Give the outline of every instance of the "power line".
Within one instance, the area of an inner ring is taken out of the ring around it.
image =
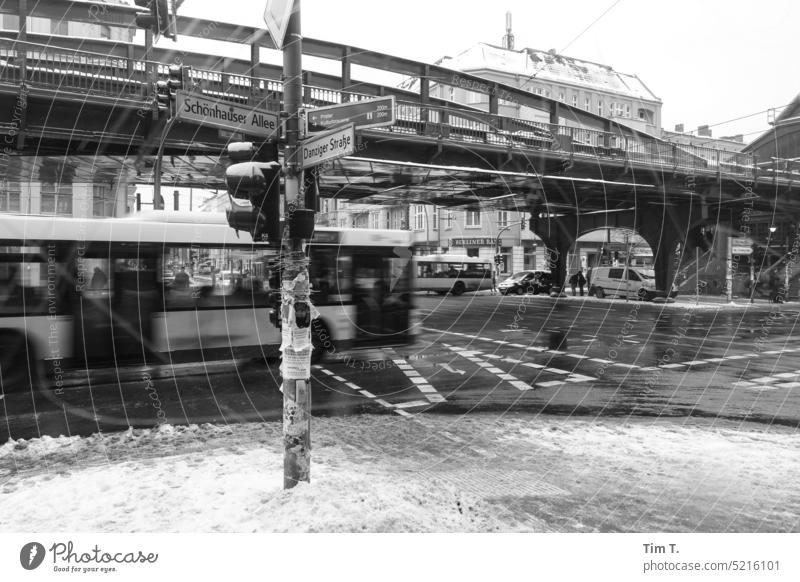
[[[562,53],[567,49],[590,29],[618,4],[623,0],[615,0],[615,2],[610,6],[575,37],[566,45],[558,52]],[[519,87],[522,88],[530,81],[535,78],[538,73],[544,70],[544,64],[543,66],[526,79]]]
[[[622,1],[621,0],[617,0],[599,16],[580,33],[567,44],[560,52],[563,53],[568,48],[592,27],[618,4]]]
[[[789,104],[785,105],[774,107],[746,115],[731,119],[725,121],[707,125],[708,128],[715,127],[726,124],[745,119],[766,113],[772,110],[776,110],[775,111],[786,108]],[[689,133],[693,133],[697,131],[697,129],[687,132]]]

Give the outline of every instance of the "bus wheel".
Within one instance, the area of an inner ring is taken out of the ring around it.
[[[39,390],[43,377],[42,370],[33,346],[22,334],[12,331],[2,331],[0,335],[0,375],[2,379],[2,387],[4,392],[18,392],[30,390]]]
[[[312,363],[319,363],[323,361],[326,352],[333,354],[336,351],[334,346],[332,337],[328,328],[324,321],[318,318],[312,321],[311,328],[312,352],[311,357]]]
[[[452,295],[458,296],[464,293],[465,289],[465,286],[463,282],[459,281],[454,284],[454,285],[451,291]]]

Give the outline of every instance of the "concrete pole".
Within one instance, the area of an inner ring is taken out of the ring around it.
[[[286,144],[285,153],[285,224],[282,242],[282,264],[283,268],[281,298],[282,340],[282,360],[281,365],[283,401],[284,489],[292,488],[301,481],[310,482],[311,446],[311,395],[310,384],[311,328],[298,328],[296,307],[304,304],[310,307],[308,266],[304,251],[304,241],[289,231],[288,227],[295,212],[303,208],[305,200],[301,194],[301,170],[297,156],[300,136],[299,110],[302,104],[302,70],[301,1],[294,0],[294,8],[290,17],[283,46],[284,110]]]

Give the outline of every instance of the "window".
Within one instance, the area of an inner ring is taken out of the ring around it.
[[[617,102],[611,102],[609,106],[609,115],[615,117],[621,117],[625,116],[625,107],[623,103]],[[627,116],[629,117],[631,107],[627,106]]]
[[[622,279],[624,270],[621,268],[613,268],[609,270],[608,278],[612,279]]]
[[[115,215],[116,202],[113,190],[110,185],[104,184],[93,184],[93,216],[109,217]]]
[[[444,215],[443,218],[444,224],[444,228],[447,229],[451,229],[453,225],[453,215],[452,211],[448,210],[444,210],[446,211],[443,211]]]
[[[572,98],[572,103],[573,107],[577,107],[578,105],[578,99],[577,95],[573,95]]]
[[[404,213],[402,209],[393,209],[389,211],[389,229],[399,230],[405,228],[404,222]]]
[[[598,100],[598,115],[603,115],[603,100],[601,99],[602,100]]]
[[[380,211],[376,212],[370,212],[370,228],[375,229],[381,229],[381,212]]]
[[[537,87],[536,90],[536,94],[541,96],[542,94],[543,96],[543,89],[541,87]]]
[[[413,230],[420,231],[425,229],[425,209],[424,205],[414,205],[413,210],[414,214],[413,225]]]
[[[591,99],[587,97],[585,100],[585,110],[588,111],[590,110],[591,104]]]
[[[466,252],[467,256],[472,257],[479,257],[479,248],[477,247],[467,247]]]
[[[59,214],[71,216],[73,203],[72,194],[72,184],[58,184],[43,182],[41,185],[41,212],[44,214]]]
[[[507,227],[509,224],[509,211],[498,211],[497,223],[499,228]]]
[[[628,272],[628,280],[631,281],[640,281],[640,278],[635,271],[629,269]]]
[[[559,93],[559,101],[564,102],[566,101],[565,96],[565,92],[562,90],[560,90]]]
[[[440,217],[439,213],[439,209],[437,206],[433,206],[431,215],[432,225],[432,230],[437,231],[439,228],[439,221]]]
[[[0,29],[4,30],[17,31],[19,30],[19,16],[15,14],[0,14]]]
[[[27,19],[27,31],[31,33],[43,34],[47,35],[51,34],[51,21],[49,18],[35,17],[28,16]]]
[[[12,187],[11,183],[4,181],[0,183],[0,212],[21,212],[21,195],[18,189],[18,184]]]
[[[626,118],[630,118],[631,116],[631,108],[630,104],[625,104],[625,108],[624,115]]]
[[[465,224],[466,228],[481,228],[481,211],[466,211],[466,217]]]
[[[68,21],[68,31],[69,36],[92,38],[101,38],[101,26],[98,24],[88,23],[72,21]]]

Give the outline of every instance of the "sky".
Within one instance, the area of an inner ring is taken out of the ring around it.
[[[352,46],[431,63],[446,55],[454,56],[480,41],[500,45],[505,31],[505,12],[512,12],[516,48],[554,49],[563,55],[609,65],[618,71],[637,75],[662,102],[662,126],[669,131],[682,122],[688,132],[704,124],[712,125],[713,136],[745,134],[745,141],[750,141],[769,128],[767,110],[787,105],[800,91],[800,68],[788,60],[794,56],[794,35],[800,20],[800,3],[795,0],[766,0],[759,2],[708,0],[675,0],[657,2],[648,0],[563,0],[558,2],[451,0],[404,0],[398,3],[381,0],[302,0],[302,32],[307,37],[348,44]],[[185,0],[179,12],[184,15],[263,27],[263,13],[267,0],[237,0],[223,3],[204,0]],[[243,47],[228,47],[232,54],[250,55]]]

